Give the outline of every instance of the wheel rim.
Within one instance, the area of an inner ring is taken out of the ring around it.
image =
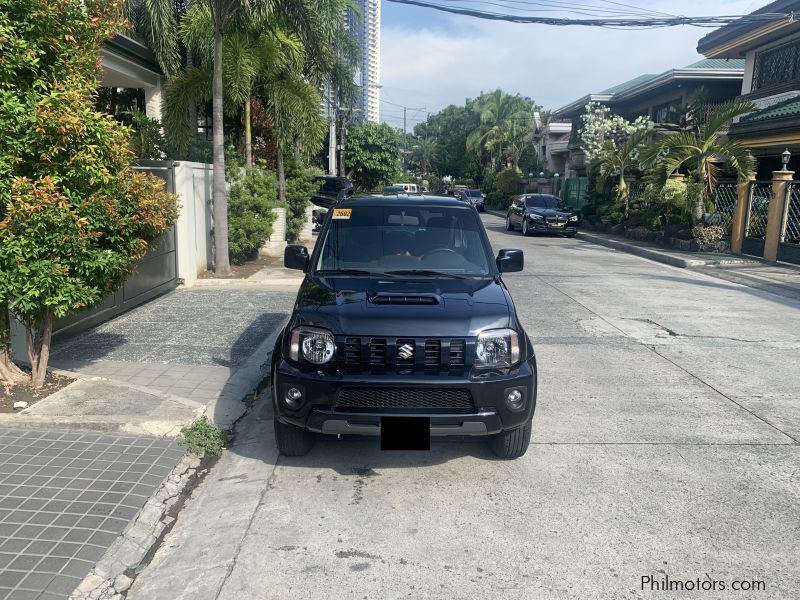
[[[509,215],[507,218],[507,220],[506,225],[507,229],[511,229],[511,220]]]
[[[528,230],[528,228],[527,221],[523,221],[523,234],[527,234]]]

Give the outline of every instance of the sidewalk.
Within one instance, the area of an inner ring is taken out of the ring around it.
[[[213,280],[201,287],[177,290],[85,332],[54,343],[49,366],[76,379],[72,384],[18,413],[0,415],[0,598],[121,598],[131,581],[125,573],[137,567],[172,520],[187,485],[199,477],[200,461],[171,439],[203,413],[223,429],[230,430],[247,409],[247,401],[266,377],[270,352],[295,300],[297,283],[271,277],[268,284],[257,282],[242,286],[230,281]]]

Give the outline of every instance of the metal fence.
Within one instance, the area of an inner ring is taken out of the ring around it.
[[[796,244],[800,244],[800,181],[794,181],[788,184],[786,203],[785,218],[782,239],[782,243]]]
[[[645,193],[646,187],[646,183],[643,181],[635,181],[630,184],[629,197],[630,201],[641,201]],[[647,207],[647,203],[642,202],[641,206],[645,208]]]
[[[765,237],[766,233],[768,209],[772,196],[772,181],[755,181],[751,186],[749,207],[745,229],[745,237],[761,239]]]
[[[719,182],[716,187],[713,198],[714,211],[710,216],[709,221],[724,228],[726,233],[730,233],[733,219],[733,214],[738,195],[738,186],[736,182]]]

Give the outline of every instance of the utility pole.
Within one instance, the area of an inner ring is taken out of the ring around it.
[[[337,175],[337,168],[336,121],[338,117],[337,96],[330,85],[328,91],[329,121],[329,139],[328,162],[328,175]]]
[[[407,151],[406,147],[407,141],[407,127],[406,123],[407,107],[403,106],[403,162],[402,160],[403,168],[403,176],[405,176],[407,169],[406,163],[407,157],[406,153]]]

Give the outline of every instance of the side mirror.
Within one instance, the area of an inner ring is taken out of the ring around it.
[[[307,248],[303,246],[293,245],[286,247],[284,254],[284,264],[285,268],[305,271],[308,266],[310,259]]]
[[[523,251],[519,249],[501,249],[498,254],[496,261],[497,267],[501,273],[516,272],[522,271],[524,267],[524,258]]]

